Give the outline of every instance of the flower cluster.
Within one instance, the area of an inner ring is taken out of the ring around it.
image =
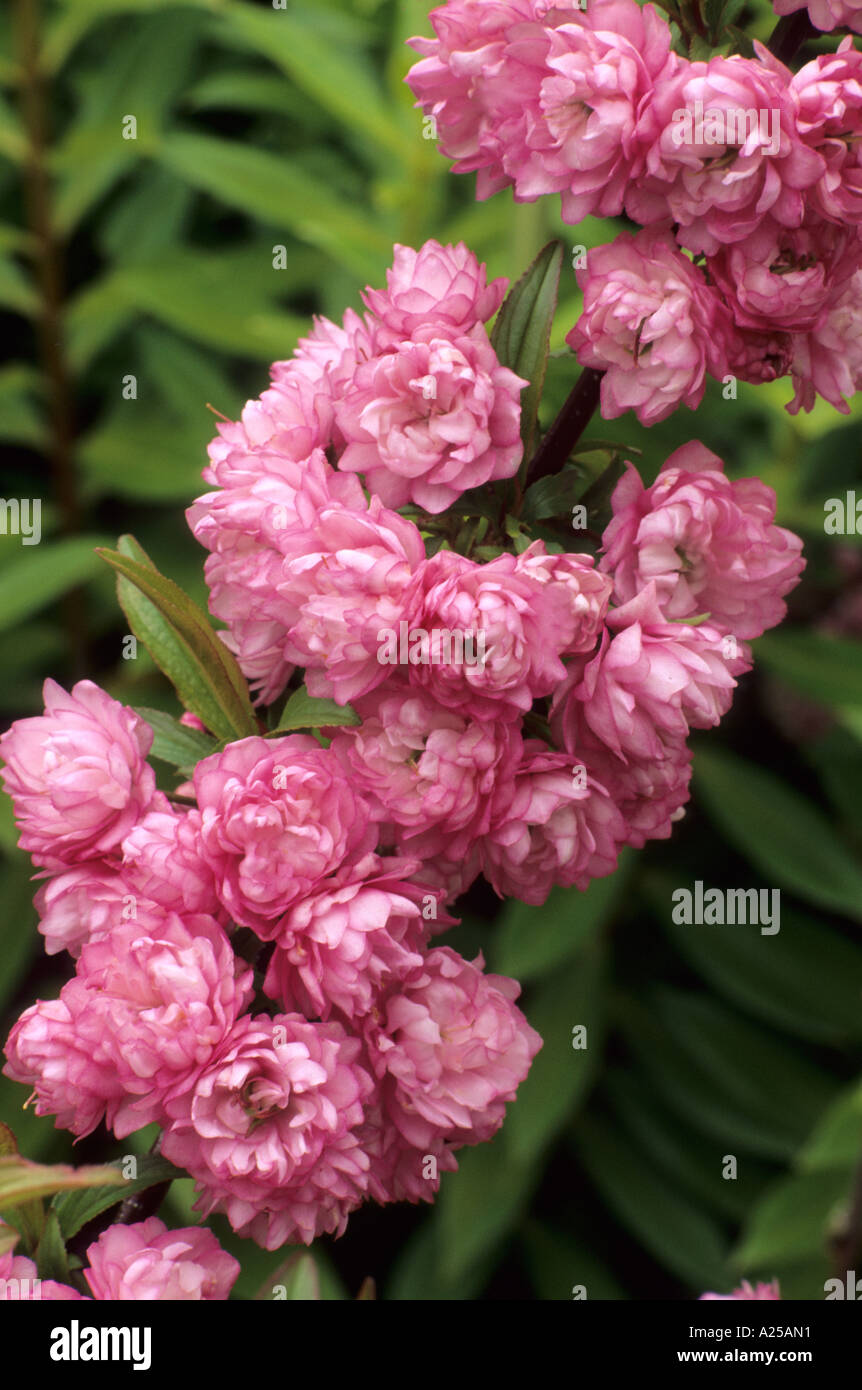
[[[779,621],[802,568],[799,539],[775,525],[775,495],[757,480],[730,481],[720,460],[696,443],[677,451],[648,489],[631,468],[617,485],[599,557],[536,538],[480,558],[432,543],[439,509],[478,485],[511,474],[520,457],[519,380],[499,364],[484,327],[504,291],[465,248],[430,243],[417,252],[398,247],[386,290],[366,291],[367,316],[319,323],[291,360],[274,364],[271,387],[212,443],[207,479],[212,489],[189,509],[190,526],[205,546],[213,612],[227,623],[224,639],[258,693],[259,732],[212,748],[171,796],[156,788],[148,723],[87,680],[67,692],[47,681],[44,715],[17,721],[0,742],[20,835],[44,878],[36,898],[47,949],[72,955],[76,971],[55,999],[35,1002],[14,1025],[6,1046],[7,1075],[34,1088],[36,1109],[80,1137],[104,1123],[120,1138],[156,1122],[162,1154],[196,1179],[200,1211],[225,1213],[234,1229],[270,1249],[341,1230],[362,1201],[430,1200],[460,1147],[490,1140],[542,1042],[515,1004],[520,987],[435,941],[454,921],[448,909],[481,873],[498,893],[541,904],[555,884],[581,888],[614,869],[621,847],[668,836],[688,797],[690,731],[717,724],[751,658],[746,642]],[[224,1273],[192,1251],[166,1272],[160,1253],[183,1235],[146,1229],[131,1274],[132,1232],[104,1235],[88,1281],[93,1291],[152,1280],[199,1291]],[[329,705],[317,733],[281,732],[275,702],[299,665],[310,693],[350,707],[340,723]],[[390,508],[411,500],[415,519]]]
[[[691,61],[672,51],[670,25],[651,7],[632,0],[591,0],[586,10],[542,0],[450,0],[431,14],[436,37],[410,41],[423,56],[407,76],[418,103],[435,122],[441,148],[459,171],[476,171],[479,198],[509,185],[520,202],[559,192],[564,220],[575,226],[585,215],[612,216],[624,212],[643,229],[590,252],[577,272],[585,309],[567,339],[582,364],[602,370],[601,407],[606,419],[632,408],[646,425],[665,418],[681,403],[695,409],[703,397],[706,376],[760,383],[790,374],[796,391],[788,410],[811,409],[818,395],[846,413],[846,399],[862,386],[862,58],[849,37],[793,74],[758,43],[753,57],[734,55]],[[859,6],[814,0],[811,17],[823,29],[847,22],[859,30]],[[781,13],[801,7],[787,0]]]

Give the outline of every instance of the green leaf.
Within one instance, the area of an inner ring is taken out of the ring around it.
[[[301,240],[326,250],[336,262],[355,274],[375,281],[391,258],[392,236],[364,215],[353,211],[348,201],[323,191],[322,185],[288,161],[256,147],[207,135],[172,133],[160,144],[158,155],[161,162],[202,191],[273,228],[291,231]]]
[[[585,1289],[587,1300],[623,1300],[625,1294],[608,1269],[585,1242],[573,1243],[566,1234],[538,1221],[528,1221],[520,1237],[534,1289],[540,1299],[551,1301],[572,1301],[574,1287],[580,1286]]]
[[[334,117],[347,132],[354,132],[373,144],[382,155],[394,155],[409,164],[415,143],[401,126],[399,110],[390,108],[360,53],[354,49],[340,53],[329,37],[320,33],[317,14],[306,19],[282,10],[256,9],[246,4],[233,4],[226,12],[224,23],[231,37],[236,36],[279,67],[294,85]]]
[[[772,672],[812,699],[834,706],[857,706],[862,710],[862,643],[847,638],[830,636],[819,632],[788,629],[764,634],[754,645],[755,659]]]
[[[468,1276],[472,1267],[505,1239],[521,1218],[542,1175],[540,1165],[533,1163],[517,1164],[506,1154],[502,1131],[492,1142],[458,1151],[458,1173],[443,1174],[437,1204],[439,1227],[440,1274],[445,1282],[451,1285]]]
[[[771,1271],[780,1263],[799,1260],[825,1253],[831,1228],[840,1217],[852,1183],[852,1173],[846,1170],[826,1169],[783,1179],[771,1188],[754,1210],[744,1230],[741,1244],[733,1259],[745,1272],[753,1269]]]
[[[727,752],[697,749],[694,761],[695,792],[708,814],[730,843],[764,875],[768,882],[790,890],[805,900],[844,914],[856,921],[862,920],[862,874],[851,854],[841,845],[827,819],[800,794],[770,773]]]
[[[567,970],[556,973],[533,995],[526,1010],[528,1020],[544,1040],[503,1126],[503,1141],[508,1160],[517,1165],[538,1164],[539,1154],[574,1116],[586,1095],[602,1056],[603,1002],[603,959],[598,943],[592,943]],[[586,1029],[576,1036],[586,1044],[575,1049],[573,1029]]]
[[[506,902],[496,931],[492,949],[495,971],[523,982],[543,976],[575,956],[610,922],[627,887],[635,861],[633,855],[623,852],[616,871],[607,877],[594,880],[583,894],[572,889],[554,888],[542,908],[533,907],[511,898]]]
[[[125,1159],[106,1166],[106,1171],[111,1173],[109,1185],[90,1185],[87,1190],[64,1193],[53,1200],[52,1208],[57,1218],[63,1238],[67,1241],[73,1238],[82,1228],[115,1205],[138,1193],[185,1176],[184,1172],[157,1155],[135,1156],[136,1176],[127,1178],[123,1174]]]
[[[121,1172],[109,1165],[90,1165],[76,1168],[66,1165],[44,1165],[32,1162],[17,1155],[0,1155],[0,1209],[3,1213],[24,1202],[33,1201],[62,1191],[80,1188],[90,1188],[108,1184],[118,1185],[124,1182]]]
[[[671,902],[676,882],[668,875],[646,879],[645,890],[659,921],[676,947],[694,969],[717,990],[749,1012],[775,1026],[814,1041],[837,1043],[862,1037],[862,950],[829,927],[786,908],[782,911],[780,932],[769,938],[762,937],[758,926],[689,926],[673,923]]]
[[[797,1158],[797,1165],[801,1172],[811,1172],[827,1169],[852,1170],[857,1164],[862,1153],[862,1083],[856,1083],[846,1091],[842,1092],[820,1118]]]
[[[0,438],[7,441],[41,448],[44,443],[45,430],[34,398],[39,384],[38,375],[28,366],[18,363],[11,363],[0,369]]]
[[[645,1246],[660,1263],[695,1289],[701,1290],[719,1287],[727,1281],[727,1248],[724,1236],[716,1223],[670,1183],[663,1180],[644,1160],[642,1155],[606,1121],[590,1117],[581,1121],[576,1138],[577,1152],[595,1186],[629,1233]]]
[[[50,1209],[46,1214],[44,1226],[35,1257],[40,1278],[68,1283],[70,1274],[68,1259],[56,1212]]]
[[[97,574],[101,568],[95,548],[103,543],[100,537],[81,536],[32,546],[23,546],[0,568],[0,631],[10,628]]]
[[[341,726],[359,726],[361,722],[354,710],[348,705],[339,705],[334,700],[312,697],[304,685],[290,695],[278,720],[275,733],[279,734],[299,729],[316,729]]]
[[[150,755],[184,770],[192,770],[201,759],[206,757],[217,749],[218,743],[204,732],[185,726],[178,720],[162,711],[143,707],[136,707],[136,711],[155,732]]]
[[[102,549],[97,553],[118,572],[118,597],[134,633],[143,641],[153,658],[174,685],[184,705],[198,716],[218,739],[234,740],[259,732],[245,683],[235,659],[212,630],[205,614],[172,582],[159,573],[133,537],[122,537],[117,552]]]
[[[544,384],[551,329],[556,307],[564,250],[562,242],[551,242],[544,248],[509,292],[497,316],[492,335],[492,343],[501,362],[530,383],[521,395],[521,436],[524,443],[524,467],[531,458],[539,405]]]
[[[525,522],[554,517],[568,524],[572,514],[572,507],[577,495],[577,485],[582,475],[581,470],[575,465],[567,464],[560,473],[541,478],[531,485],[525,493],[521,514]],[[577,531],[572,530],[573,543],[578,541]]]

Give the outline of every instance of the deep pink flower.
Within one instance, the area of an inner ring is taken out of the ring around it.
[[[757,43],[757,58],[715,56],[706,61],[685,62],[658,83],[642,109],[639,133],[647,148],[645,175],[629,185],[625,210],[641,225],[677,223],[679,241],[694,252],[714,253],[722,245],[742,240],[756,231],[766,214],[785,227],[799,227],[804,213],[803,193],[817,182],[824,170],[824,159],[802,142],[789,89],[790,72]]]
[[[589,252],[587,267],[578,272],[578,281],[584,291],[584,312],[566,338],[582,365],[604,370],[601,386],[601,414],[609,420],[632,408],[643,424],[650,425],[667,417],[681,403],[694,410],[703,397],[707,372],[719,378],[725,374],[732,326],[728,310],[702,273],[679,249],[669,232],[645,229],[637,234],[621,233],[613,242]]]
[[[647,489],[631,464],[613,494],[613,517],[603,536],[602,570],[612,575],[618,602],[627,603],[649,584],[654,584],[661,610],[669,621],[707,613],[711,626],[740,639],[753,639],[782,620],[787,608],[782,598],[796,585],[804,565],[799,537],[774,524],[776,499],[773,490],[755,478],[732,480],[726,477],[721,459],[694,441],[675,451],[665,462],[653,486]]]
[[[825,216],[838,223],[862,224],[862,55],[854,47],[850,36],[842,40],[835,54],[822,54],[802,67],[791,79],[790,89],[796,105],[798,127],[806,144],[823,158],[826,168],[808,195],[813,205]],[[862,27],[862,9],[862,5],[855,13]]]
[[[170,1230],[155,1216],[141,1222],[112,1225],[88,1246],[86,1254],[89,1266],[84,1269],[84,1275],[95,1299],[111,1301],[226,1301],[240,1271],[239,1261],[222,1249],[212,1232],[202,1226]]]
[[[375,336],[378,343],[385,340],[390,347],[410,337],[420,328],[430,324],[454,334],[467,333],[478,324],[483,324],[493,317],[502,302],[508,282],[501,278],[487,284],[485,268],[463,242],[445,246],[430,239],[418,250],[395,244],[393,266],[387,273],[387,289],[379,292],[368,288],[362,296],[366,304],[376,317]]]
[[[203,913],[218,917],[221,909],[211,866],[204,858],[201,851],[200,813],[196,810],[171,810],[148,813],[122,843],[123,874],[129,890],[152,902],[179,913]]]
[[[356,1136],[374,1083],[360,1062],[361,1043],[336,1022],[309,1022],[297,1014],[240,1018],[221,1052],[200,1077],[194,1090],[171,1103],[174,1122],[164,1133],[162,1153],[196,1178],[200,1193],[198,1205],[205,1216],[214,1210],[223,1211],[238,1234],[253,1238],[268,1250],[290,1242],[310,1243],[319,1234],[344,1231],[348,1214],[360,1204],[368,1189],[369,1158]]]
[[[51,679],[44,683],[45,715],[19,720],[0,738],[0,752],[5,760],[4,785],[13,800],[21,847],[30,852],[37,864],[56,871],[110,854],[156,800],[155,775],[145,760],[154,736],[145,721],[88,680],[78,682],[69,694]]]
[[[281,739],[246,738],[201,761],[195,769],[194,783],[201,815],[201,850],[213,869],[220,900],[235,922],[252,928],[265,939],[277,938],[279,920],[294,903],[319,886],[350,857],[373,848],[375,834],[364,799],[350,785],[337,758],[309,735],[290,735]]]
[[[336,874],[325,886],[296,902],[280,921],[276,948],[266,974],[263,991],[285,1010],[327,1019],[334,1007],[351,1019],[371,1012],[380,988],[421,965],[424,939],[437,916],[437,899],[406,879],[420,867],[416,859],[383,858],[372,853]],[[435,915],[427,922],[423,915],[423,898]]]
[[[584,719],[596,737],[620,758],[663,758],[663,740],[685,738],[690,727],[705,728],[717,724],[731,703],[736,675],[750,669],[749,649],[705,623],[698,626],[665,621],[658,604],[655,584],[649,584],[624,606],[611,611],[609,628],[598,654],[584,664],[582,678],[574,688],[575,697],[584,701]]]
[[[25,1012],[13,1029],[7,1045],[7,1075],[35,1086],[38,1113],[57,1113],[59,1124],[79,1135],[87,1134],[104,1115],[108,1124],[119,1138],[163,1117],[165,1096],[188,1085],[227,1035],[251,996],[252,972],[236,962],[228,940],[216,922],[206,917],[179,918],[168,914],[161,925],[128,923],[83,946],[75,977],[64,986],[58,1001],[37,1003]]]
[[[416,328],[411,339],[395,343],[392,348],[361,364],[337,408],[336,419],[347,445],[338,462],[342,470],[364,473],[368,487],[389,506],[399,507],[411,500],[433,514],[443,511],[465,490],[515,474],[522,456],[520,429],[520,391],[528,383],[500,363],[481,323],[465,333],[450,330],[445,323]]]
[[[810,411],[820,395],[842,413],[850,413],[846,399],[862,388],[862,270],[860,270],[827,307],[815,326],[807,332],[793,335],[791,367],[796,394],[787,408],[791,414],[796,414],[800,408]]]
[[[765,333],[804,332],[817,323],[829,301],[839,294],[862,262],[862,245],[857,228],[840,227],[822,220],[821,216],[809,216],[799,229],[769,227],[736,244],[724,247],[707,261],[708,272],[729,307],[736,326]]]
[[[482,956],[470,964],[449,948],[436,948],[427,954],[422,967],[381,1005],[381,1023],[369,1031],[370,1056],[378,1076],[387,1075],[396,1082],[392,1117],[412,1143],[412,1116],[437,1130],[441,1137],[469,1144],[490,1139],[503,1122],[505,1105],[513,1099],[543,1041],[513,1003],[520,991],[516,982],[505,977],[484,974]]]
[[[586,774],[586,767],[576,765],[568,754],[553,751],[539,740],[529,740],[524,746],[524,757],[515,772],[514,785],[502,789],[493,806],[491,829],[479,845],[483,873],[500,896],[511,896],[533,905],[542,905],[555,885],[585,889],[592,879],[610,874],[616,866],[619,845],[625,837],[625,825],[618,809],[603,785]]]

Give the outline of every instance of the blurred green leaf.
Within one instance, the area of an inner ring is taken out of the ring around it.
[[[268,1301],[274,1298],[284,1301],[319,1301],[321,1296],[319,1278],[314,1258],[308,1251],[299,1251],[292,1254],[266,1281],[256,1296],[256,1301]]]
[[[541,1176],[540,1166],[532,1162],[516,1163],[506,1151],[503,1132],[490,1142],[460,1150],[458,1154],[459,1171],[453,1174],[443,1173],[437,1204],[439,1215],[439,1265],[442,1276],[447,1283],[454,1284],[469,1273],[472,1265],[507,1238],[520,1219]]]
[[[104,542],[97,536],[79,536],[74,538],[44,542],[38,546],[22,546],[0,567],[0,631],[10,628],[97,574],[101,568],[95,548]]]
[[[852,1176],[847,1170],[825,1169],[802,1175],[793,1175],[776,1183],[755,1208],[744,1229],[742,1241],[733,1261],[744,1271],[773,1269],[780,1264],[825,1252],[831,1228],[839,1217],[850,1188]]]
[[[817,632],[784,629],[767,633],[758,640],[754,647],[755,660],[812,699],[836,706],[858,706],[862,711],[862,642]]]
[[[561,1232],[539,1221],[531,1220],[525,1224],[521,1237],[525,1258],[537,1296],[543,1300],[572,1301],[574,1289],[579,1286],[585,1288],[587,1300],[620,1300],[626,1298],[624,1293],[602,1260],[584,1243],[575,1243]]]
[[[40,1278],[68,1284],[69,1278],[69,1265],[56,1211],[48,1210],[45,1215],[45,1221],[35,1257]]]
[[[577,1152],[597,1189],[631,1234],[645,1245],[659,1262],[695,1289],[704,1290],[721,1286],[727,1279],[727,1245],[719,1226],[696,1205],[680,1194],[675,1186],[662,1180],[635,1149],[608,1122],[591,1116],[581,1122],[576,1135]]]
[[[840,844],[824,815],[796,791],[769,772],[727,752],[698,748],[694,761],[695,793],[724,836],[772,883],[791,890],[805,900],[847,915],[857,921],[862,920],[862,873],[852,855]]]
[[[827,1169],[851,1170],[862,1160],[862,1083],[858,1082],[842,1092],[820,1118],[797,1158],[797,1165],[801,1172],[811,1172]]]

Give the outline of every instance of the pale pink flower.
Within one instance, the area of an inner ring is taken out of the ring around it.
[[[44,936],[46,954],[53,955],[64,949],[77,958],[84,943],[100,938],[138,911],[136,897],[123,875],[98,863],[73,869],[46,880],[35,894],[35,905],[39,914],[38,930]]]
[[[756,230],[766,214],[787,228],[801,225],[805,191],[816,183],[825,169],[823,158],[804,144],[797,128],[788,71],[757,43],[757,58],[715,56],[706,61],[684,62],[667,77],[658,81],[649,100],[642,105],[639,135],[646,147],[646,173],[629,185],[626,203],[627,214],[642,225],[677,223],[678,240],[692,251],[714,253],[722,245],[742,240]]]
[[[0,1255],[0,1301],[86,1301],[84,1296],[70,1286],[51,1280],[40,1279],[36,1262],[24,1256],[17,1256],[10,1251]]]
[[[317,1235],[344,1231],[348,1214],[360,1204],[368,1189],[369,1159],[357,1136],[374,1083],[360,1062],[361,1043],[336,1022],[309,1022],[297,1014],[240,1018],[223,1049],[199,1078],[194,1090],[171,1102],[172,1124],[164,1133],[162,1153],[196,1178],[200,1194],[198,1206],[204,1215],[223,1210],[235,1231],[274,1251],[286,1243],[310,1243]]]
[[[539,740],[529,740],[524,746],[523,760],[515,771],[514,786],[503,787],[493,806],[491,829],[478,847],[484,875],[500,896],[515,897],[532,905],[542,905],[555,885],[585,889],[592,879],[605,876],[615,870],[619,846],[625,836],[624,820],[606,788],[564,753],[554,752]]]
[[[463,243],[444,246],[430,239],[418,250],[395,244],[393,266],[387,273],[387,289],[375,291],[369,288],[363,294],[363,300],[379,321],[375,326],[376,341],[391,340],[390,346],[409,338],[421,327],[432,324],[453,334],[466,333],[491,319],[500,307],[508,282],[502,278],[487,283],[486,268]]]
[[[170,1230],[155,1216],[141,1222],[112,1225],[87,1247],[84,1275],[95,1299],[109,1301],[226,1301],[240,1272],[239,1261],[222,1249],[212,1232],[202,1226]]]
[[[105,1116],[107,1105],[119,1108],[124,1099],[123,1088],[116,1074],[110,1050],[104,1047],[99,1023],[92,1029],[93,1017],[88,1018],[86,1034],[79,1028],[75,1010],[70,1008],[69,995],[82,994],[73,979],[64,988],[64,997],[49,1001],[39,1001],[24,1012],[13,1027],[6,1042],[4,1074],[34,1089],[36,1115],[56,1115],[55,1126],[82,1137],[92,1132]]]
[[[726,477],[722,460],[694,441],[673,452],[662,467],[654,484],[647,489],[631,464],[613,492],[613,518],[604,532],[601,569],[612,576],[618,602],[627,603],[649,584],[654,584],[661,610],[668,621],[708,613],[711,626],[740,639],[752,639],[779,623],[786,613],[785,595],[795,586],[804,567],[801,540],[791,532],[775,525],[775,492],[756,478],[733,480]]]
[[[150,812],[122,842],[123,874],[128,891],[174,912],[219,916],[221,909],[211,866],[201,854],[200,815],[197,810],[171,810],[163,812]]]
[[[423,915],[423,898],[436,915],[437,899],[407,879],[420,868],[417,859],[383,858],[372,853],[344,869],[293,906],[280,921],[276,948],[271,958],[264,984],[264,992],[284,1009],[327,1019],[334,1007],[351,1019],[371,1012],[380,988],[423,964],[421,952],[428,926]]]
[[[414,1142],[413,1116],[438,1131],[439,1137],[470,1145],[490,1139],[502,1123],[506,1104],[512,1101],[543,1041],[513,1003],[520,991],[516,982],[505,977],[484,974],[482,956],[470,964],[449,948],[437,948],[427,953],[422,967],[380,1006],[381,1022],[369,1030],[369,1054],[377,1074],[396,1081],[390,1114],[409,1142]]]
[[[737,1300],[781,1300],[779,1282],[776,1278],[770,1282],[759,1282],[753,1286],[748,1280],[743,1280],[740,1286],[729,1295],[722,1295],[710,1292],[700,1295],[700,1300],[728,1301]]]
[[[44,685],[45,715],[18,720],[0,739],[0,753],[6,762],[2,777],[13,802],[21,847],[31,853],[36,864],[57,871],[111,854],[156,799],[155,775],[145,760],[154,738],[150,727],[133,711],[123,706],[89,680],[79,681],[69,694],[50,678]]]
[[[585,293],[583,314],[566,338],[582,365],[602,369],[601,412],[605,419],[615,418],[631,407],[643,424],[650,425],[667,417],[681,403],[694,410],[703,398],[707,373],[719,378],[725,374],[733,330],[728,310],[697,266],[679,249],[668,231],[650,229],[634,234],[622,233],[611,243],[589,252],[586,268],[578,271],[578,280]]]
[[[347,445],[338,462],[341,470],[364,473],[368,488],[393,508],[412,501],[432,513],[440,513],[463,492],[492,480],[510,477],[516,472],[523,453],[520,435],[520,393],[527,382],[500,363],[481,323],[463,334],[437,324],[416,329],[412,337],[360,365],[337,408],[336,419]]]

